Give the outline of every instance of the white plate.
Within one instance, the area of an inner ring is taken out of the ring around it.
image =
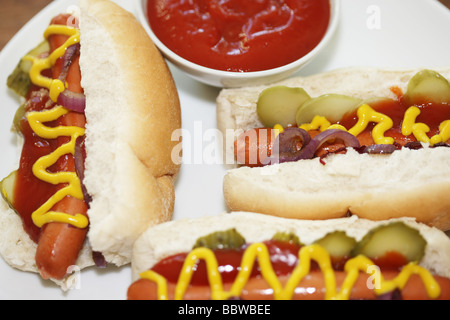
[[[450,46],[446,33],[450,28],[450,11],[435,0],[342,0],[340,24],[333,40],[329,43],[328,47],[303,69],[297,74],[306,75],[349,66],[367,66],[393,68],[433,67],[450,65],[448,54]],[[222,193],[222,178],[226,171],[216,156],[220,154],[217,137],[215,107],[215,100],[220,90],[196,82],[171,65],[171,69],[179,91],[182,108],[184,139],[183,147],[186,157],[176,185],[176,203],[174,218],[199,217],[205,215],[215,215],[226,210]],[[48,282],[42,280],[35,274],[20,272],[11,268],[0,258],[0,299],[125,299],[127,289],[131,281],[129,266],[104,270],[91,269],[83,272],[80,277],[79,287],[63,294],[60,289]],[[54,15],[65,11],[71,5],[76,4],[76,0],[56,0],[32,19],[5,47],[0,54],[0,131],[0,146],[2,151],[0,159],[0,178],[6,176],[11,170],[16,169],[19,150],[15,147],[13,135],[9,131],[14,113],[18,106],[18,99],[6,89],[6,78],[16,65],[21,56],[38,43],[47,24]],[[115,0],[129,11],[134,11],[134,2],[127,0]]]

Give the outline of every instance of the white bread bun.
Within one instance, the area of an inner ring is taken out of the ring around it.
[[[88,237],[77,261],[77,266],[83,268],[94,265],[92,251],[101,252],[109,263],[119,266],[130,263],[132,247],[137,237],[148,227],[171,219],[174,205],[174,180],[180,167],[171,160],[171,152],[176,142],[171,141],[172,131],[181,128],[181,114],[178,94],[168,66],[142,27],[132,14],[109,0],[80,0],[81,61],[82,83],[86,97],[86,142],[85,185],[92,198],[88,212],[90,223]],[[35,262],[36,245],[23,230],[20,217],[1,198],[0,219],[0,253],[11,266],[25,271],[38,272]],[[74,280],[70,276],[61,281],[54,280],[64,291],[69,288]]]
[[[435,274],[450,278],[450,239],[441,231],[416,222],[409,218],[377,222],[358,218],[355,216],[337,219],[308,221],[304,220],[295,220],[264,215],[258,213],[240,212],[233,212],[219,215],[192,219],[177,220],[158,225],[147,230],[136,242],[134,246],[132,262],[132,281],[139,279],[139,274],[149,269],[161,260],[172,255],[190,251],[198,238],[217,231],[223,231],[234,228],[243,236],[248,243],[252,243],[269,240],[278,232],[291,232],[297,235],[303,244],[308,245],[321,238],[330,232],[338,230],[343,231],[358,241],[370,230],[380,225],[388,224],[393,221],[401,221],[418,230],[427,242],[425,253],[420,265]]]
[[[290,218],[311,219],[323,219],[343,217],[350,213],[366,219],[379,220],[407,216],[444,230],[450,229],[450,198],[445,194],[450,187],[450,148],[426,148],[414,151],[405,148],[388,156],[361,155],[351,150],[345,155],[330,156],[325,159],[326,165],[322,165],[318,159],[307,160],[270,166],[266,168],[239,168],[230,170],[225,176],[223,186],[226,203],[231,211],[250,211]],[[328,93],[344,94],[364,99],[379,97],[394,97],[390,87],[397,86],[405,92],[408,80],[420,70],[402,71],[352,68],[325,73],[303,78],[293,78],[277,84],[302,87],[313,97]],[[247,88],[222,90],[217,100],[218,126],[225,133],[227,129],[244,130],[263,126],[256,113],[256,102],[260,92],[269,86],[261,86]],[[450,68],[435,70],[450,79]],[[228,148],[227,160],[233,151]]]
[[[86,148],[87,158],[84,184],[92,197],[89,213],[90,221],[89,241],[94,250],[102,252],[108,261],[121,265],[130,261],[132,245],[139,234],[143,232],[148,226],[171,219],[174,203],[174,192],[173,181],[179,170],[179,165],[174,163],[171,158],[171,152],[178,142],[170,140],[173,131],[181,128],[181,114],[179,100],[175,85],[167,65],[143,28],[133,15],[108,0],[84,0],[80,3],[82,11],[80,28],[81,32],[81,45],[80,64],[82,72],[82,83],[86,96]]]
[[[379,155],[362,155],[351,149],[344,155],[331,155],[325,159],[325,165],[321,164],[320,159],[304,160],[259,168],[242,167],[228,171],[224,179],[223,185],[225,200],[231,211],[243,210],[290,218],[311,219],[324,219],[344,217],[349,213],[371,220],[381,220],[406,216],[415,218],[419,221],[447,231],[450,227],[450,199],[447,194],[450,187],[450,148],[439,147],[435,149],[427,148],[416,150],[395,151],[391,156]]]

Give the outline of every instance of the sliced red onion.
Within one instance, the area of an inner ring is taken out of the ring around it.
[[[416,150],[421,149],[423,148],[423,144],[422,146],[421,142],[417,141],[412,141],[414,142],[409,142],[404,145],[404,147],[409,149]]]
[[[338,129],[329,129],[320,133],[312,139],[311,143],[317,143],[317,146],[315,151],[319,148],[325,143],[331,140],[338,139],[339,139],[343,142],[346,147],[358,148],[360,145],[359,141],[355,136],[351,134],[346,131]]]
[[[435,144],[432,146],[433,148],[438,147],[450,147],[450,144],[444,142],[440,142],[440,143]]]
[[[62,59],[62,67],[59,79],[60,80],[64,83],[66,79],[68,72],[69,69],[73,61],[74,57],[78,54],[79,54],[80,46],[79,44],[75,44],[73,45],[68,47],[65,52]]]
[[[346,153],[347,149],[347,147],[342,147],[332,151],[326,152],[326,153],[320,156],[320,162],[322,165],[326,165],[325,158],[333,154]],[[358,151],[356,152],[362,153],[359,149],[361,148],[356,148],[354,149]]]
[[[338,129],[329,129],[320,133],[312,139],[310,143],[303,148],[299,155],[297,160],[306,159],[312,159],[319,148],[325,143],[331,140],[338,139],[342,140],[345,146],[348,147],[357,148],[361,146],[357,138],[351,134],[345,131]]]
[[[395,151],[398,150],[397,146],[396,146],[392,144],[376,144],[372,145],[365,147],[363,152],[365,153],[372,154],[391,154]]]
[[[86,99],[84,94],[80,93],[76,93],[66,89],[59,96],[57,102],[59,104],[70,110],[81,113],[84,113],[86,104]]]
[[[92,198],[88,192],[83,182],[84,179],[85,163],[86,154],[84,142],[84,136],[78,138],[75,144],[74,160],[75,164],[75,170],[80,181],[83,194],[85,202],[89,207],[89,205],[92,200]]]
[[[396,289],[392,291],[385,294],[383,294],[377,297],[377,300],[403,300],[402,295],[400,290]]]
[[[320,133],[312,139],[310,137],[306,130],[295,128],[288,128],[292,130],[286,130],[278,136],[273,150],[272,151],[272,156],[268,158],[269,160],[264,164],[270,164],[296,161],[314,158],[316,151],[325,143],[331,140],[338,139],[342,140],[346,147],[359,148],[360,144],[357,138],[351,134],[345,131],[337,129],[332,129],[326,130]],[[299,140],[302,140],[303,144],[301,149],[295,148]],[[278,149],[279,151],[277,154],[277,139],[279,143]],[[285,134],[285,138],[283,138],[283,134]]]
[[[107,263],[105,258],[103,254],[101,252],[93,251],[92,253],[92,257],[94,261],[96,266],[99,268],[105,268],[107,267]]]
[[[306,130],[294,127],[290,128],[286,128],[282,133],[280,133],[277,137],[273,146],[271,156],[266,158],[263,162],[263,165],[267,165],[272,164],[292,161],[296,161],[295,160],[298,154],[311,140],[310,136]],[[299,143],[302,143],[302,147],[299,149]]]
[[[294,127],[290,127],[292,128],[287,128],[277,137],[279,142],[278,145],[280,154],[287,153],[293,153],[299,151],[298,146],[298,142],[302,142],[302,145],[307,145],[311,140],[310,136],[306,130]]]
[[[70,110],[81,113],[84,113],[85,107],[85,98],[84,94],[80,93],[76,93],[67,89],[61,93],[58,98],[57,103],[61,105]],[[67,77],[68,71],[72,63],[75,56],[79,54],[80,46],[78,43],[67,48],[65,53],[62,59],[62,67],[61,72],[59,78],[64,84]]]

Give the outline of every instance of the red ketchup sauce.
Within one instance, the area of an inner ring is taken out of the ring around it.
[[[148,17],[151,28],[156,35],[167,47],[180,56],[192,62],[208,67],[221,70],[237,72],[257,71],[275,68],[292,62],[307,54],[321,41],[328,27],[330,15],[330,5],[329,0],[229,0],[222,1],[214,0],[194,0],[190,1],[168,0],[153,0],[148,2]]]
[[[15,209],[22,218],[24,230],[28,233],[31,239],[36,242],[38,241],[41,229],[34,224],[31,217],[32,213],[47,201],[58,190],[58,186],[50,184],[39,179],[33,174],[32,169],[33,165],[39,158],[48,155],[57,149],[57,141],[48,139],[41,138],[34,133],[29,124],[25,116],[19,122],[20,131],[24,139],[24,145],[23,145],[19,168],[17,174],[14,195],[14,201],[13,205]],[[26,104],[25,111],[41,111],[45,109],[51,109],[56,105],[50,99],[47,90],[41,89],[34,86],[29,93],[29,99]],[[49,172],[56,172],[56,168],[50,168]],[[52,126],[52,124],[47,125]]]
[[[264,242],[268,249],[272,266],[277,276],[291,274],[299,261],[298,256],[301,246],[290,242],[285,242],[270,240]],[[214,253],[218,263],[223,283],[232,283],[241,269],[240,267],[243,254],[248,246],[246,245],[241,248],[236,250],[228,249],[215,250]],[[177,283],[179,276],[188,253],[181,253],[166,258],[162,260],[151,269],[155,272],[163,276],[169,283]],[[409,262],[402,254],[395,252],[387,252],[385,256],[376,258],[371,260],[383,270],[398,270]],[[190,283],[193,285],[209,285],[206,264],[204,260],[200,260],[196,266]],[[331,257],[331,262],[334,270],[343,272],[345,264],[351,257]],[[256,259],[252,272],[251,277],[257,277],[261,275],[261,270]],[[311,270],[320,270],[318,265],[315,261],[311,261]]]
[[[277,275],[282,275],[289,274],[296,266],[298,259],[298,253],[300,246],[290,242],[283,242],[271,240],[265,242],[270,254],[272,264]],[[240,270],[241,259],[245,250],[248,246],[243,246],[242,248],[236,249],[225,249],[215,250],[214,253],[218,262],[220,274],[224,283],[233,282]],[[181,253],[164,259],[154,266],[152,270],[165,277],[169,282],[176,283],[177,281],[188,253]],[[200,260],[196,267],[190,284],[201,285],[208,285],[207,270],[205,260]],[[260,269],[256,260],[251,276],[251,278],[260,274]]]
[[[398,99],[387,99],[371,104],[371,106],[374,110],[391,118],[393,122],[393,127],[385,132],[385,136],[394,138],[397,143],[401,145],[404,145],[409,142],[417,141],[414,135],[402,136],[401,129],[405,113],[411,105],[406,103],[403,98],[403,95],[399,95]],[[415,105],[420,109],[420,113],[416,120],[416,123],[424,123],[430,127],[430,130],[427,134],[429,138],[439,133],[439,125],[444,121],[450,119],[450,109],[448,104],[444,103],[424,103]],[[339,123],[348,129],[352,127],[357,123],[358,119],[355,110],[354,112],[344,117]],[[376,124],[377,123],[370,123],[365,130],[365,132],[371,132]]]

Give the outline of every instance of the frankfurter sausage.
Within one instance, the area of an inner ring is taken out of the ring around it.
[[[43,226],[36,252],[36,263],[41,275],[45,279],[63,279],[69,271],[69,267],[75,265],[80,251],[82,247],[88,230],[87,228],[77,228],[67,224],[52,222]],[[84,200],[80,200],[69,196],[67,196],[56,204],[52,210],[72,214],[84,214],[87,218],[87,205]],[[72,59],[71,64],[67,71],[67,75],[66,79],[68,90],[78,93],[82,93],[81,82],[81,73],[79,63],[79,56]],[[74,112],[70,112],[57,121],[60,126],[73,126],[85,128],[85,118],[84,114],[78,114]],[[75,172],[76,170],[73,155],[68,154],[59,159],[56,165],[56,172]],[[49,37],[50,50],[50,54],[55,50],[64,44],[67,40],[69,36],[53,35]],[[56,17],[52,20],[51,24],[56,25],[65,25],[73,20],[71,15],[64,14]],[[62,68],[62,58],[59,58],[53,70],[53,79],[59,79]],[[57,147],[69,142],[69,137],[58,137]]]
[[[325,286],[324,277],[321,272],[315,271],[307,275],[295,289],[292,300],[323,300],[325,297]],[[270,287],[265,280],[259,277],[253,277],[248,281],[239,297],[233,297],[230,299],[253,300],[273,300],[273,288]],[[146,279],[139,279],[130,286],[127,293],[128,300],[158,300],[157,289],[157,285],[153,282]],[[352,291],[349,299],[362,300],[387,299],[387,295],[379,297],[374,293],[374,290],[367,284],[371,284],[373,279],[368,274],[361,274],[357,279]],[[409,280],[404,288],[398,294],[394,299],[415,300],[425,300],[429,299],[420,276],[414,275]],[[186,292],[183,298],[185,300],[207,300],[211,299],[211,291],[210,286],[192,285]],[[442,290],[439,300],[446,300],[450,299],[450,279],[439,277],[434,277]],[[336,280],[339,290],[347,275],[345,272],[335,272]],[[168,283],[169,300],[173,300],[175,296],[176,283]],[[390,271],[382,274],[387,279],[394,279],[398,274],[398,272]],[[280,276],[279,279],[284,286],[289,279],[289,276]],[[233,283],[228,283],[224,285],[224,290],[229,291]]]
[[[235,149],[234,153],[237,161],[240,165],[251,167],[263,166],[265,164],[265,160],[272,155],[272,151],[275,140],[275,129],[269,128],[256,128],[254,129],[250,129],[238,136],[235,142]],[[322,157],[328,154],[336,153],[345,149],[345,144],[338,140],[333,140],[335,141],[322,145],[315,153],[315,157]],[[375,144],[370,132],[362,132],[357,138],[360,144],[368,146]],[[308,132],[312,139],[321,132],[317,130],[313,130]],[[300,141],[295,141],[295,150],[301,150],[303,143]],[[261,137],[261,133],[268,136],[267,138]],[[402,141],[407,142],[411,142],[414,140],[410,139],[409,141]]]
[[[38,246],[36,252],[36,263],[41,275],[45,279],[63,279],[67,273],[71,272],[70,267],[75,265],[80,251],[83,246],[88,229],[82,229],[74,227],[68,224],[54,222],[45,225],[42,230]],[[71,214],[77,214],[82,212],[87,213],[87,206],[85,202],[71,197],[66,197],[55,206],[54,210]]]

